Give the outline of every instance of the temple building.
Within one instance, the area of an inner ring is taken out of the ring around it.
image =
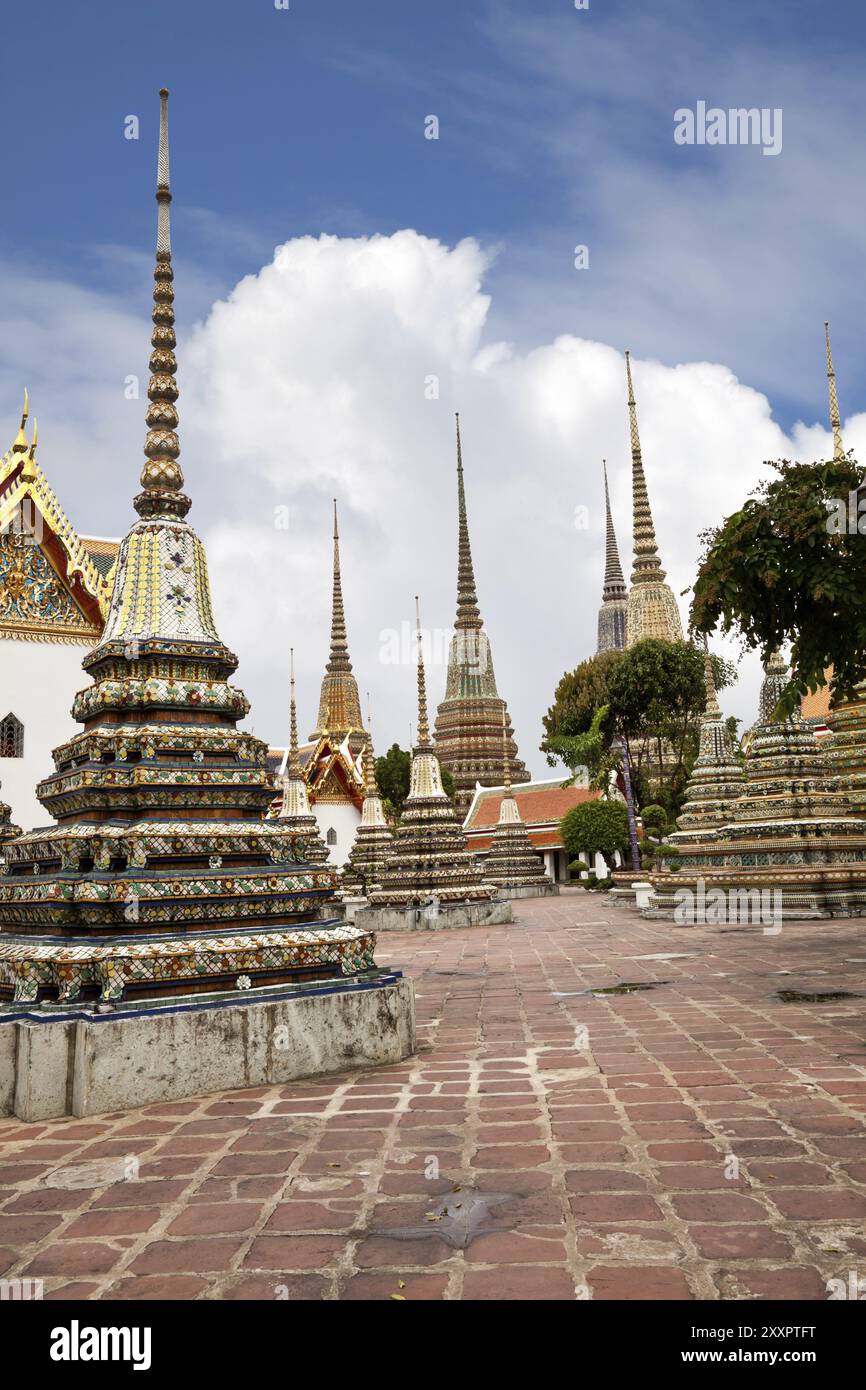
[[[715,764],[703,764],[694,787],[711,784],[710,793],[691,798],[698,823],[682,824],[674,840],[683,855],[678,873],[652,874],[653,895],[650,910],[670,914],[680,893],[719,890],[726,894],[763,894],[760,904],[753,903],[756,921],[861,915],[866,907],[866,821],[855,815],[850,801],[834,776],[812,729],[798,711],[781,721],[773,715],[788,680],[788,664],[777,652],[766,665],[758,721],[752,730],[744,765],[742,791],[734,798],[738,779],[722,739],[712,739]]]
[[[371,907],[409,908],[424,905],[432,900],[442,904],[491,904],[497,890],[486,881],[467,847],[458,813],[443,787],[440,765],[429,732],[424,666],[419,615],[417,622],[418,655],[417,670],[418,720],[416,740],[412,753],[410,788],[390,852],[386,856],[379,884],[369,895]],[[355,920],[361,921],[366,914],[362,911]]]
[[[364,751],[365,793],[361,819],[349,857],[340,877],[340,886],[343,896],[367,897],[373,888],[380,883],[386,857],[392,847],[393,837],[387,823],[376,779],[372,744],[371,740]]]
[[[533,847],[526,825],[522,820],[513,792],[510,777],[506,727],[503,719],[503,731],[505,780],[498,822],[493,833],[490,849],[484,860],[484,876],[487,881],[495,884],[501,893],[511,898],[536,896],[560,891],[546,873],[543,864]]]
[[[72,715],[82,728],[55,749],[55,770],[38,785],[38,799],[57,824],[9,842],[0,887],[0,998],[17,1006],[80,1002],[115,1014],[124,1029],[150,1026],[138,1003],[173,996],[247,1004],[274,996],[273,988],[357,976],[373,970],[373,936],[324,916],[333,900],[333,871],[304,862],[302,844],[277,823],[261,819],[273,793],[263,742],[236,727],[250,709],[243,693],[228,682],[238,662],[219,637],[212,611],[205,549],[185,518],[191,505],[180,468],[171,244],[167,97],[160,93],[157,240],[145,454],[135,521],[120,547],[108,615],[99,640],[82,664],[92,682],[74,698]],[[196,1066],[198,1057],[177,1049],[173,1063],[150,1078],[160,1095],[176,1083],[175,1072]],[[143,1048],[136,1061],[138,1079],[127,1077],[141,1104],[143,1072],[158,1062]],[[90,1080],[79,1074],[72,1089],[74,1105],[107,1055],[90,1056]],[[119,1043],[111,1064],[122,1070],[127,1053]],[[230,1034],[216,1026],[226,1052]],[[203,1037],[209,1016],[197,1013]],[[68,1044],[55,1034],[67,1059]],[[223,1065],[219,1048],[210,1061]]]
[[[434,734],[434,748],[442,766],[449,771],[454,781],[456,806],[464,816],[477,786],[501,785],[505,777],[501,731],[503,716],[506,721],[511,777],[516,784],[527,782],[531,776],[520,759],[505,701],[498,694],[489,639],[484,631],[478,603],[468,529],[459,416],[457,420],[458,563],[456,627],[450,643],[445,696],[437,711]]]
[[[665,572],[661,565],[643,465],[629,354],[625,352],[628,392],[628,403],[632,464],[633,506],[633,567],[628,595],[626,647],[646,638],[658,638],[670,641],[683,641],[682,624],[678,606],[672,590],[665,582]]]
[[[606,526],[606,554],[602,604],[598,616],[598,630],[597,653],[612,650],[623,650],[626,645],[628,590],[623,576],[611,511],[606,466],[604,462],[604,483]]]
[[[333,502],[333,575],[330,653],[321,686],[317,724],[308,742],[297,749],[297,763],[306,786],[308,802],[328,851],[328,860],[336,868],[347,862],[361,820],[365,793],[363,750],[370,744],[370,736],[363,724],[358,687],[349,655],[342,589],[337,511],[337,502]],[[280,790],[284,792],[288,771],[289,750],[273,748],[269,752],[269,762]],[[272,814],[278,814],[283,800],[278,795],[272,806]]]
[[[26,435],[29,406],[26,390],[18,436],[0,462],[0,773],[14,820],[26,828],[46,822],[46,814],[36,798],[35,785],[50,763],[53,750],[68,734],[71,693],[80,685],[82,657],[100,639],[109,607],[114,565],[119,542],[80,535],[69,521],[37,460],[37,428],[34,420],[32,441]]]

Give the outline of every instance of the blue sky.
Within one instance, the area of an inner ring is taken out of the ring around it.
[[[363,687],[372,686],[382,737],[405,739],[412,694],[404,674],[380,669],[384,627],[411,619],[413,592],[422,588],[428,623],[447,632],[454,615],[453,409],[463,410],[470,514],[481,603],[524,757],[538,774],[540,722],[560,673],[593,651],[602,569],[601,456],[608,457],[620,545],[628,569],[630,504],[621,349],[633,349],[643,442],[663,558],[677,594],[693,581],[700,531],[736,507],[759,478],[762,459],[827,447],[822,322],[829,316],[848,439],[866,453],[863,240],[866,164],[862,101],[866,8],[849,0],[645,0],[592,0],[586,12],[563,0],[295,0],[282,12],[269,0],[46,3],[5,16],[0,172],[8,209],[0,227],[0,410],[11,442],[25,380],[40,424],[41,461],[74,523],[92,534],[120,535],[128,523],[144,433],[142,402],[124,398],[126,375],[145,374],[153,251],[157,88],[170,87],[182,457],[229,642],[242,655],[241,681],[253,701],[258,731],[277,742],[284,722],[283,654],[295,642],[303,720],[313,715],[327,623],[330,497],[341,495],[351,645]],[[783,151],[773,159],[754,147],[680,147],[673,142],[674,110],[696,104],[783,109]],[[758,675],[749,665],[730,703],[744,721],[753,718]],[[429,371],[442,375],[441,401],[430,407],[420,388]],[[275,536],[274,508],[291,507],[291,531]],[[574,270],[575,245],[589,246],[590,268]],[[424,140],[425,116],[439,117],[440,139]],[[140,139],[123,138],[128,115],[140,118]],[[585,505],[590,526],[579,533],[573,515]],[[274,248],[289,245],[288,261],[277,271]]]
[[[181,305],[187,315],[205,311],[209,290],[227,288],[289,235],[327,231],[350,235],[410,226],[451,243],[469,234],[500,248],[488,286],[496,291],[494,323],[515,338],[569,331],[612,338],[615,327],[646,355],[721,358],[772,396],[782,422],[818,405],[822,383],[807,384],[808,332],[828,313],[834,320],[839,353],[853,357],[863,315],[862,274],[842,288],[840,272],[857,267],[851,237],[862,224],[863,125],[859,102],[866,35],[866,11],[853,0],[758,1],[592,0],[589,12],[576,12],[568,0],[445,0],[429,5],[398,0],[294,0],[280,12],[268,0],[61,4],[53,2],[6,15],[1,182],[15,211],[0,235],[5,254],[71,275],[79,284],[125,284],[123,247],[135,255],[148,243],[141,188],[151,180],[156,87],[171,86],[180,256],[195,257],[202,296]],[[786,145],[781,159],[761,158],[758,150],[682,150],[671,139],[673,109],[700,97],[719,105],[784,106]],[[814,241],[813,160],[825,166],[827,244]],[[570,247],[580,240],[591,247],[592,273],[581,278],[572,269]],[[687,241],[687,282],[671,287],[679,235]],[[420,139],[423,117],[432,111],[442,122],[439,142]],[[123,117],[131,112],[141,117],[141,140],[123,140]],[[743,217],[728,225],[723,208],[742,207]],[[754,280],[766,293],[738,292]]]

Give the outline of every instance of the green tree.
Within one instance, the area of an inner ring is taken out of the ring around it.
[[[617,651],[602,652],[582,663],[573,671],[564,673],[557,686],[553,704],[542,720],[546,735],[541,746],[551,767],[562,759],[560,750],[551,746],[552,740],[572,738],[588,733],[599,710],[608,703],[608,686],[611,675],[624,655]]]
[[[651,797],[663,806],[669,819],[675,818],[697,749],[699,720],[706,703],[703,655],[693,643],[649,638],[639,642],[623,653],[610,678],[608,688],[610,724],[629,739],[635,797],[640,806]],[[717,690],[726,687],[736,677],[733,665],[714,655],[711,659]]]
[[[720,624],[723,631],[738,630],[747,648],[760,650],[764,660],[785,643],[791,642],[792,677],[780,703],[780,714],[792,713],[803,694],[824,684],[825,674],[832,667],[831,691],[835,699],[851,694],[866,667],[866,605],[863,601],[866,518],[866,479],[853,459],[801,464],[785,460],[769,463],[776,475],[763,481],[739,509],[703,537],[705,549],[694,591],[691,616],[695,630],[710,633]]]
[[[560,835],[569,860],[578,860],[584,851],[591,855],[601,853],[608,867],[612,867],[614,853],[619,850],[624,856],[628,840],[628,820],[625,806],[619,801],[592,800],[579,804],[567,812],[560,822]]]
[[[376,780],[390,819],[398,819],[402,813],[404,803],[410,791],[412,754],[394,742],[385,755],[375,759],[375,770]],[[452,776],[445,768],[441,768],[443,787],[449,798],[453,799],[455,789]]]

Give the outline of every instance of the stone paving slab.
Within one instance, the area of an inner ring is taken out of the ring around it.
[[[370,1300],[505,1299],[822,1300],[830,1279],[866,1278],[866,920],[786,924],[781,933],[651,922],[597,895],[567,890],[559,898],[516,901],[514,924],[438,935],[388,935],[386,961],[415,977],[420,1052],[403,1064],[287,1085],[154,1105],[122,1114],[30,1125],[0,1120],[0,1276],[43,1278],[46,1298]],[[783,1002],[778,991],[844,995],[827,1001]],[[653,985],[639,992],[592,994],[625,983]]]

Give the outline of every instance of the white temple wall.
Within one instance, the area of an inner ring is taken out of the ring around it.
[[[24,725],[23,758],[0,757],[0,799],[11,806],[13,822],[25,830],[51,823],[51,818],[35,797],[35,785],[53,771],[52,750],[80,729],[72,720],[71,709],[75,694],[90,683],[80,664],[90,648],[84,645],[36,642],[4,637],[0,642],[0,720],[12,712]]]
[[[317,802],[311,808],[318,824],[322,839],[329,849],[329,862],[339,867],[347,862],[361,818],[361,812],[350,802]],[[329,834],[332,830],[336,836],[336,843],[329,843]]]

